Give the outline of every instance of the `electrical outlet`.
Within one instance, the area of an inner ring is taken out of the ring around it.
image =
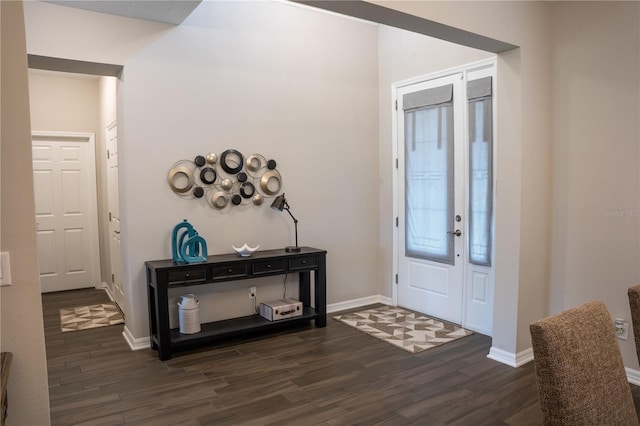
[[[628,340],[628,336],[629,324],[626,322],[621,318],[616,318],[614,323],[616,335],[618,339],[624,340]]]
[[[252,300],[256,298],[256,290],[257,290],[255,286],[251,286],[253,287],[249,287],[249,299]]]

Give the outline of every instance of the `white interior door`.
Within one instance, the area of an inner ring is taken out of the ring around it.
[[[32,141],[35,204],[36,212],[36,229],[41,286],[42,292],[49,292],[99,286],[99,253],[97,239],[97,214],[95,160],[95,143],[93,134],[33,132]]]
[[[396,304],[490,335],[493,329],[493,269],[492,265],[494,184],[493,173],[493,117],[492,84],[494,65],[490,63],[456,70],[437,77],[400,85],[396,89],[397,109],[394,120],[397,138],[397,242],[396,247],[397,275]]]
[[[111,268],[111,287],[113,298],[123,312],[125,309],[125,292],[123,287],[122,274],[121,251],[120,228],[120,217],[118,187],[118,152],[117,125],[115,122],[107,127],[107,157],[108,179],[108,199],[109,221],[110,248]]]

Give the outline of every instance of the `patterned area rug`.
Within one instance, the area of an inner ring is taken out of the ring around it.
[[[387,306],[336,316],[334,318],[365,333],[412,353],[417,353],[455,340],[473,334],[473,332],[454,325],[397,307]]]
[[[123,317],[118,307],[112,303],[94,305],[60,309],[61,332],[68,332],[108,326],[125,323]]]

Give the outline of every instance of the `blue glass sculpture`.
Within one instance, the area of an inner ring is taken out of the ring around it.
[[[206,242],[203,237],[199,236],[197,232],[185,218],[183,221],[174,227],[172,234],[172,255],[174,263],[179,264],[205,262],[208,255]]]

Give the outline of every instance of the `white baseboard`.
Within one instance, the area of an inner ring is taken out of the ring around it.
[[[106,282],[102,282],[102,286],[101,289],[105,291],[111,301],[115,303],[115,300],[111,291]]]
[[[146,349],[150,348],[150,338],[148,337],[139,338],[135,338],[129,330],[125,325],[123,333],[122,333],[125,340],[129,345],[132,351]]]
[[[627,375],[628,382],[635,385],[639,385],[640,387],[640,371],[626,367],[625,366],[625,370]]]
[[[375,295],[362,298],[339,302],[327,305],[327,313],[331,313],[345,310],[357,308],[368,305],[380,303],[388,305],[392,305],[392,299],[388,297],[380,295]]]
[[[532,348],[528,348],[516,354],[492,347],[491,347],[488,355],[486,356],[490,359],[497,361],[515,368],[519,367],[533,361],[533,352]]]
[[[533,351],[531,347],[514,355],[513,353],[508,352],[492,347],[487,357],[494,360],[516,368],[533,361]],[[637,370],[625,367],[628,382],[634,385],[640,386],[640,370]]]

